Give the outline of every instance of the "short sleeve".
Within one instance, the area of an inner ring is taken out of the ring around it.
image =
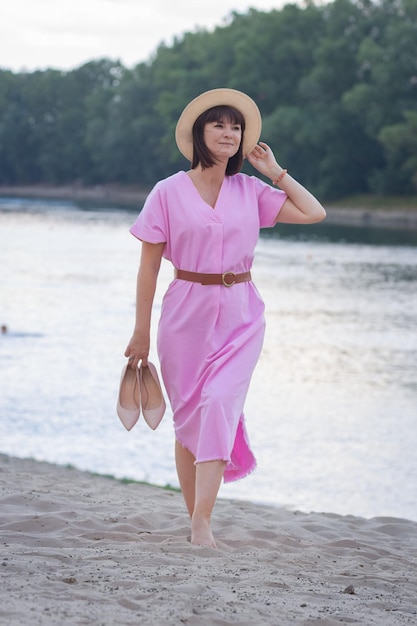
[[[142,209],[132,227],[129,229],[130,233],[139,239],[151,243],[162,243],[167,241],[167,230],[164,207],[161,192],[158,183],[152,190],[148,196]]]
[[[258,200],[259,222],[261,228],[273,227],[280,211],[287,198],[287,194],[281,190],[274,187],[260,180],[256,177],[252,177],[255,182],[256,193]]]

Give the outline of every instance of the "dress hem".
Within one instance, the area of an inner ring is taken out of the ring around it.
[[[223,482],[226,484],[231,482],[235,482],[244,478],[248,476],[253,473],[257,469],[257,464],[255,460],[248,469],[242,469],[238,475],[239,470],[227,469],[227,465],[224,472],[228,474],[227,478],[223,474]],[[195,465],[202,463],[214,461],[223,461],[226,463],[231,463],[231,459],[225,459],[221,457],[214,458],[210,458],[196,461],[195,459],[194,464]],[[188,446],[184,445],[176,435],[176,440],[181,446],[184,449],[194,456],[194,453],[190,450]],[[236,472],[235,476],[232,475]]]
[[[215,461],[223,461],[226,463],[231,463],[231,460],[229,456],[229,458],[217,457],[214,458],[210,458],[199,460],[195,459],[194,464],[195,465],[201,463]],[[183,444],[177,436],[176,437],[176,441],[180,444],[182,448],[186,450],[195,457],[194,453],[191,451],[189,447]]]
[[[225,484],[237,481],[247,477],[255,471],[257,467],[256,461],[253,465],[242,473],[236,476],[232,476],[232,475],[228,476],[226,480],[223,476],[223,481]],[[230,473],[234,472],[230,469]]]

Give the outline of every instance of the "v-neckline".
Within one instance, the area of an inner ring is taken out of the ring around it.
[[[216,211],[222,192],[223,188],[225,184],[226,176],[224,178],[220,187],[214,206],[213,206],[209,203],[205,201],[191,177],[188,173],[184,171],[184,173],[187,178],[190,182],[191,185],[195,191],[201,202],[213,212]]]

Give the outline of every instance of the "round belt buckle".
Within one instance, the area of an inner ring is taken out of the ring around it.
[[[222,284],[227,287],[230,287],[232,286],[237,282],[234,280],[235,274],[236,273],[229,271],[222,273]],[[232,281],[230,282],[226,282],[226,276],[230,276],[232,277]]]

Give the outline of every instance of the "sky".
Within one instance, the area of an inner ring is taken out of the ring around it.
[[[18,72],[49,68],[68,70],[94,59],[105,57],[120,61],[127,67],[132,67],[140,62],[149,60],[161,42],[170,45],[175,37],[179,37],[186,32],[194,32],[199,28],[209,29],[226,24],[231,12],[246,13],[250,7],[262,11],[270,11],[294,0],[171,0],[1,0],[0,35],[0,67]]]

